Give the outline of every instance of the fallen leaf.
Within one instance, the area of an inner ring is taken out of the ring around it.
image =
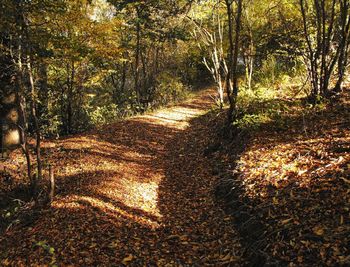
[[[9,258],[8,260],[7,258],[0,263],[4,266],[9,266],[10,264]]]
[[[315,226],[313,229],[313,231],[316,235],[321,236],[324,234],[324,230],[322,226],[318,225],[319,226]]]
[[[128,255],[130,256],[125,257],[122,262],[125,266],[126,265],[132,261],[133,259],[133,255],[131,254]]]
[[[288,218],[290,219],[286,219],[282,221],[281,220],[282,225],[284,225],[288,223],[294,219],[292,218]]]
[[[219,259],[222,261],[227,261],[231,259],[231,254],[229,253],[225,256],[223,256]]]

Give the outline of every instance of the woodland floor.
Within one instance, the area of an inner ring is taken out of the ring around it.
[[[219,193],[227,202],[227,212],[234,216],[236,229],[242,237],[241,244],[246,250],[245,254],[251,266],[350,266],[350,90],[346,89],[341,95],[325,103],[314,106],[310,105],[302,99],[298,100],[285,98],[269,100],[254,104],[253,110],[267,111],[271,106],[278,112],[274,119],[261,125],[256,129],[248,129],[239,133],[233,142],[225,143],[220,135],[213,142],[215,150],[211,150],[213,169],[222,178]],[[223,125],[218,120],[217,125]]]
[[[67,265],[90,266],[241,266],[247,264],[253,266],[350,266],[350,96],[348,90],[341,99],[316,107],[309,107],[301,101],[277,99],[254,105],[254,109],[268,110],[270,106],[280,110],[277,117],[255,129],[246,129],[230,139],[228,133],[222,130],[225,123],[225,112],[211,111],[213,90],[204,90],[191,100],[178,105],[149,114],[132,118],[80,135],[53,141],[45,141],[43,145],[46,161],[55,166],[57,186],[56,197],[51,208],[32,209],[31,202],[24,203],[13,199],[19,193],[16,172],[24,172],[19,154],[12,154],[7,167],[13,178],[1,180],[0,195],[2,213],[0,219],[8,223],[0,223],[0,265],[7,266]],[[16,217],[16,208],[27,212],[28,216]],[[21,204],[5,211],[4,207],[12,202]],[[225,211],[220,208],[223,200],[227,201]],[[215,192],[222,197],[220,201],[213,196]]]
[[[224,266],[242,263],[239,239],[231,220],[217,205],[213,194],[218,178],[211,173],[210,160],[202,155],[208,143],[208,119],[204,114],[212,107],[211,90],[205,90],[189,101],[151,114],[132,118],[81,135],[44,143],[43,147],[45,158],[55,166],[57,186],[56,198],[51,207],[39,211],[5,231],[0,238],[0,265],[7,266],[47,265],[114,266],[128,265],[135,266]],[[20,164],[18,157],[13,156],[12,161]]]

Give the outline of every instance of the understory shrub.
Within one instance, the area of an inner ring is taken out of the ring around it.
[[[153,107],[157,107],[165,105],[172,102],[176,102],[182,100],[186,97],[190,90],[189,86],[184,84],[179,77],[174,77],[171,73],[167,72],[163,72],[157,79],[157,87],[156,85],[154,100],[152,104]]]

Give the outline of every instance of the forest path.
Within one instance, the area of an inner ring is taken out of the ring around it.
[[[212,106],[213,89],[200,92],[192,99],[176,106],[160,110],[151,114],[131,118],[88,133],[58,141],[44,143],[44,152],[56,166],[58,190],[56,198],[51,208],[41,213],[36,221],[24,227],[10,229],[0,240],[0,248],[3,253],[0,257],[0,263],[14,266],[42,264],[93,266],[119,266],[128,264],[132,266],[231,266],[240,263],[240,246],[238,236],[231,221],[218,206],[214,199],[213,193],[217,178],[211,173],[209,159],[202,155],[208,141],[208,118],[204,115]]]

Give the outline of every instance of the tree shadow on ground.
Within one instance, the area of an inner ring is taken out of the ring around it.
[[[70,137],[45,148],[45,152],[51,162],[55,164],[57,188],[56,198],[51,207],[40,210],[37,220],[28,225],[12,228],[0,237],[0,263],[8,259],[12,265],[25,265],[46,264],[92,266],[100,265],[121,266],[123,262],[133,266],[198,265],[209,264],[222,265],[222,258],[228,254],[233,255],[226,262],[236,261],[232,245],[235,234],[228,220],[224,220],[224,214],[215,206],[212,189],[216,179],[210,172],[208,159],[203,158],[202,151],[207,143],[206,136],[208,129],[206,125],[207,117],[192,119],[201,114],[185,113],[188,105],[202,112],[211,107],[211,100],[203,95],[190,104],[178,105],[179,111],[174,121],[161,118],[140,117],[117,123],[84,135]]]
[[[337,253],[339,257],[348,252],[342,245],[347,242],[346,235],[349,223],[343,208],[347,201],[338,197],[345,195],[348,186],[338,179],[321,180],[325,177],[339,177],[340,173],[333,169],[325,172],[317,178],[319,182],[302,189],[293,179],[279,187],[273,184],[265,186],[267,193],[265,197],[247,195],[244,177],[232,176],[235,161],[244,150],[248,139],[243,135],[230,146],[221,140],[215,140],[216,130],[222,125],[215,114],[183,119],[183,115],[190,114],[180,109],[176,119],[162,115],[151,117],[142,117],[118,123],[90,133],[61,140],[55,146],[46,148],[46,154],[52,156],[57,170],[57,197],[51,208],[40,210],[36,220],[22,227],[13,228],[0,238],[0,261],[8,258],[13,265],[48,264],[90,266],[102,265],[121,266],[124,259],[133,266],[181,265],[202,266],[206,264],[217,266],[242,266],[247,259],[250,265],[287,265],[290,260],[279,256],[284,254],[296,262],[301,255],[304,265],[320,264],[322,255],[331,258]],[[285,117],[286,129],[276,129],[272,135],[268,129],[274,126],[268,123],[259,144],[266,150],[297,143],[304,147],[305,153],[309,155],[312,147],[305,149],[305,142],[309,144],[320,134],[334,134],[333,128],[340,124],[345,133],[349,130],[346,120],[339,120],[344,109],[329,115],[337,120],[325,121],[322,126],[311,132],[322,121],[306,116]],[[237,233],[229,220],[213,200],[213,190],[219,177],[229,182],[221,191],[229,201],[229,212],[234,215]],[[345,158],[347,151],[344,146],[350,142],[342,139],[341,128],[336,139],[328,141],[327,150]],[[179,105],[183,108],[188,107],[204,110],[210,107],[208,100],[199,103]],[[325,222],[324,235],[315,234],[314,228],[321,220]],[[177,123],[184,123],[187,119],[190,125],[186,128],[177,128]],[[321,245],[334,244],[322,254]],[[347,169],[345,161],[338,166]],[[335,216],[343,216],[343,225],[340,219]],[[276,247],[276,254],[270,251]],[[228,157],[223,159],[221,152]],[[289,136],[283,136],[288,130]],[[306,120],[306,136],[304,128]],[[219,150],[226,147],[224,152]]]
[[[307,266],[333,265],[344,266],[349,264],[350,221],[347,216],[350,202],[348,184],[341,178],[349,175],[350,109],[348,101],[322,110],[294,116],[280,116],[277,128],[275,121],[262,125],[257,133],[252,133],[250,138],[236,140],[230,144],[226,144],[216,157],[216,164],[211,167],[220,169],[222,183],[218,188],[218,195],[226,200],[228,213],[232,214],[246,250],[246,256],[249,260],[248,266],[287,266],[291,264]]]

